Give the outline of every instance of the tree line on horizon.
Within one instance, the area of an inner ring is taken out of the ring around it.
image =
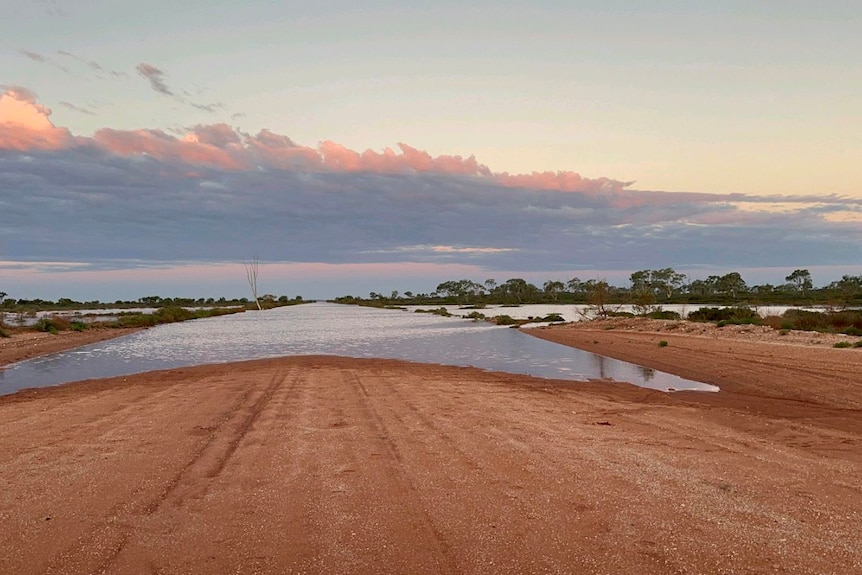
[[[675,303],[783,304],[788,303],[824,304],[844,307],[862,303],[862,276],[844,275],[841,279],[816,288],[809,269],[797,269],[787,276],[784,284],[774,285],[769,283],[749,286],[738,271],[720,275],[711,275],[704,279],[689,280],[687,276],[670,268],[657,269],[647,269],[634,272],[629,276],[629,286],[613,286],[603,279],[582,280],[576,276],[567,281],[548,280],[540,287],[521,278],[512,278],[499,283],[493,278],[480,283],[469,279],[451,280],[440,283],[433,292],[415,294],[409,291],[384,293],[370,292],[368,297],[341,296],[332,300],[341,303],[367,303],[379,305],[418,304],[500,304],[595,303],[596,298],[605,303],[631,304],[643,307]]]
[[[98,300],[79,301],[69,298],[60,298],[55,301],[38,298],[30,299],[22,298],[18,299],[10,297],[8,293],[0,291],[0,311],[24,311],[32,309],[45,310],[61,310],[85,307],[97,309],[107,307],[127,308],[144,307],[162,308],[175,306],[184,307],[215,307],[256,305],[247,298],[227,298],[223,297],[213,298],[162,297],[156,295],[146,296],[133,300],[118,300],[111,302],[102,302]],[[269,293],[259,297],[261,304],[265,307],[281,306],[304,301],[301,295],[291,299],[287,295],[276,296]]]

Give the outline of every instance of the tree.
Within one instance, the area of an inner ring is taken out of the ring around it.
[[[785,278],[785,279],[794,291],[800,292],[805,297],[808,291],[813,288],[813,284],[810,272],[806,269],[797,269]]]
[[[262,309],[258,297],[258,283],[259,259],[256,255],[253,259],[244,263],[248,283],[251,289],[254,301],[259,311]]]
[[[556,302],[558,298],[559,293],[565,290],[565,284],[559,281],[551,280],[547,280],[543,286],[543,290],[545,294],[551,297],[552,301]]]
[[[538,292],[538,288],[534,285],[521,278],[513,278],[506,281],[502,286],[507,294],[513,297],[518,304],[519,304]]]
[[[579,294],[583,289],[583,283],[578,277],[574,277],[566,282],[566,286],[569,292],[573,294]]]
[[[646,298],[646,293],[651,292],[654,298],[659,298],[670,299],[674,293],[684,285],[686,278],[685,274],[677,273],[671,268],[665,268],[660,270],[643,270],[632,273],[630,279],[632,286],[632,292],[635,297],[642,298]]]
[[[585,283],[587,294],[587,300],[590,306],[590,310],[598,317],[604,318],[608,316],[611,311],[608,306],[610,301],[611,290],[610,286],[606,280],[589,280]]]
[[[844,275],[841,280],[835,281],[828,285],[827,289],[833,299],[835,300],[844,308],[851,304],[854,299],[862,295],[862,275],[856,276]]]
[[[454,297],[460,303],[466,303],[474,296],[482,294],[484,290],[482,285],[467,279],[460,280],[450,280],[437,285],[436,292],[445,297]]]
[[[735,300],[739,294],[747,291],[747,286],[741,276],[738,272],[732,272],[718,278],[718,292],[724,295],[728,295]]]

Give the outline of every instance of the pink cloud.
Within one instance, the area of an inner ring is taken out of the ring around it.
[[[22,88],[10,88],[0,96],[0,149],[9,149],[18,151],[37,150],[54,150],[66,148],[72,145],[74,139],[68,130],[55,127],[49,119],[51,110],[44,106],[37,103],[34,94]]]
[[[602,193],[622,190],[631,184],[605,178],[591,179],[574,172],[548,172],[524,174],[495,173],[472,156],[447,155],[433,156],[427,152],[402,143],[398,143],[398,152],[388,147],[380,152],[368,149],[360,153],[335,142],[322,140],[316,148],[296,144],[289,138],[264,129],[254,136],[238,131],[224,123],[192,126],[180,139],[156,129],[118,130],[106,128],[97,131],[92,138],[74,138],[67,129],[55,127],[48,118],[50,110],[38,104],[32,94],[23,89],[13,87],[0,96],[0,149],[26,150],[30,149],[51,150],[89,144],[122,156],[147,155],[162,161],[178,161],[191,165],[208,165],[227,170],[245,170],[257,167],[342,172],[401,173],[429,173],[476,177],[502,186],[561,191]],[[160,80],[160,70],[147,68],[140,73],[153,80]]]
[[[619,191],[629,186],[634,182],[623,182],[606,178],[592,179],[582,177],[579,173],[568,171],[561,171],[553,172],[548,171],[544,172],[534,172],[530,174],[509,174],[505,172],[492,175],[494,179],[502,185],[509,187],[535,188],[549,190],[584,192],[591,191]]]
[[[159,130],[144,130],[124,131],[108,129],[103,129],[96,132],[93,139],[102,148],[119,155],[127,156],[144,154],[163,161],[179,161],[193,165],[198,164],[210,165],[229,170],[236,170],[249,167],[242,157],[237,157],[231,150],[198,141],[194,133],[186,135],[183,139],[178,139]]]

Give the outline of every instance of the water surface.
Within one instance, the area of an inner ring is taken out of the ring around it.
[[[331,355],[388,358],[461,366],[567,380],[610,379],[661,390],[688,389],[716,391],[716,387],[532,337],[517,330],[481,322],[401,311],[317,303],[230,315],[159,326],[127,336],[16,364],[0,371],[0,394],[8,394],[23,388],[45,386],[86,379],[117,376],[153,370],[288,355]]]

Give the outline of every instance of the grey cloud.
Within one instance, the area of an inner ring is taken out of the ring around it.
[[[41,63],[46,63],[47,61],[45,57],[40,54],[31,51],[20,49],[19,53],[31,60]]]
[[[192,102],[190,100],[189,104],[194,107],[198,109],[212,113],[224,108],[224,103],[207,104],[203,104]]]
[[[170,89],[167,85],[164,79],[165,74],[164,71],[150,64],[142,62],[135,67],[140,76],[148,80],[151,88],[155,91],[164,95],[173,97],[177,101],[195,108],[201,110],[212,113],[224,108],[224,104],[219,102],[211,104],[205,104],[192,101]],[[189,92],[183,91],[187,97]]]
[[[445,174],[390,174],[272,170],[229,171],[161,161],[145,156],[119,157],[90,146],[58,152],[22,154],[0,151],[0,245],[5,245],[4,259],[92,261],[238,261],[254,252],[267,261],[326,262],[458,262],[482,265],[489,270],[523,270],[632,269],[710,265],[720,267],[787,266],[817,264],[858,265],[862,231],[857,223],[826,222],[821,215],[825,208],[862,213],[862,200],[832,198],[794,212],[757,214],[754,218],[727,205],[730,195],[706,198],[698,194],[668,194],[623,190],[603,195],[508,188],[488,180]],[[406,254],[405,246],[489,247],[500,251],[454,250],[450,251],[416,250]],[[219,143],[226,134],[201,131],[200,137]],[[733,200],[760,201],[758,197],[732,196]]]
[[[152,89],[162,94],[170,96],[176,95],[169,89],[164,81],[164,72],[158,68],[149,64],[142,62],[136,66],[136,69],[141,76],[149,81],[149,83]]]
[[[92,111],[65,101],[58,102],[60,105],[77,112],[89,115],[96,115]]]

